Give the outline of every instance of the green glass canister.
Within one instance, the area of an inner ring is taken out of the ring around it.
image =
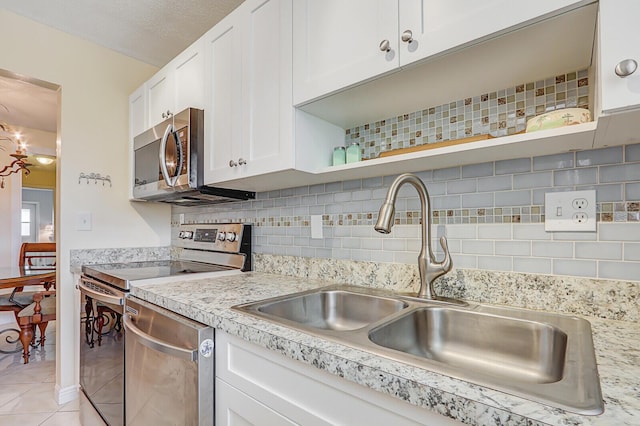
[[[361,161],[362,158],[361,153],[360,147],[358,142],[352,142],[350,146],[347,148],[346,153],[346,162],[349,163],[353,163]]]
[[[333,158],[332,162],[333,166],[341,165],[345,164],[346,160],[346,151],[344,146],[338,146],[334,148],[333,153]]]

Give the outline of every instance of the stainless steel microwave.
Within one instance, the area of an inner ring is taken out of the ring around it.
[[[133,196],[135,200],[169,203],[188,206],[228,202],[255,198],[255,192],[215,187],[204,185],[204,113],[201,109],[189,108],[171,116],[164,121],[134,138],[134,171]]]

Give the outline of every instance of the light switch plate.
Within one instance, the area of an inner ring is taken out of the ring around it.
[[[322,217],[321,215],[311,215],[311,238],[314,239],[323,239]]]
[[[76,224],[75,229],[79,231],[90,231],[92,228],[92,223],[91,212],[76,212]]]
[[[589,232],[596,232],[596,190],[587,190],[585,191],[549,192],[545,194],[545,231],[550,232],[558,231]]]

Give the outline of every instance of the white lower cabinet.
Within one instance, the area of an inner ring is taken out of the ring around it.
[[[216,425],[223,425],[354,425],[358,424],[375,425],[457,425],[461,423],[409,404],[390,396],[356,384],[296,361],[220,331],[216,329]]]

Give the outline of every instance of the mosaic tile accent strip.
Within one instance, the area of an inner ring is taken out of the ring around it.
[[[584,69],[533,82],[524,83],[505,89],[459,100],[372,123],[365,124],[346,130],[345,139],[346,147],[355,142],[359,143],[363,159],[377,158],[381,152],[480,135],[505,136],[524,131],[528,120],[538,115],[558,109],[575,107],[588,109],[590,104],[589,91],[588,70]]]

